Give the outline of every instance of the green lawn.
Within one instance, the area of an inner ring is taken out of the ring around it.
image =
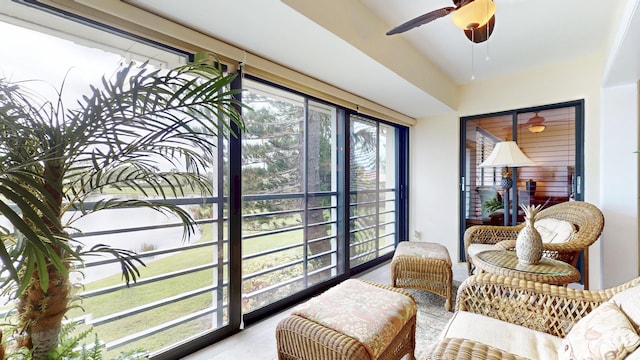
[[[69,316],[73,317],[90,313],[93,319],[164,299],[171,296],[214,284],[214,269],[210,268],[202,271],[165,280],[159,282],[126,288],[110,293],[81,300],[79,304],[82,308],[70,310]],[[109,342],[129,334],[144,330],[174,319],[209,307],[211,303],[216,301],[215,294],[208,293],[179,301],[110,323],[96,326],[95,330],[101,341]],[[213,262],[215,249],[207,247],[183,251],[148,263],[146,267],[140,269],[142,279]],[[143,347],[148,350],[156,350],[169,345],[180,339],[184,339],[205,331],[211,322],[206,319],[199,319],[186,324],[176,326],[167,331],[147,337],[143,343],[136,343],[119,348],[112,352],[117,353]],[[298,230],[294,232],[277,234],[248,240],[243,243],[243,253],[250,254],[301,242],[302,231]],[[253,272],[257,266],[263,265],[267,267],[299,256],[303,251],[295,249],[262,257],[245,264],[244,272]],[[94,290],[122,283],[121,275],[117,274],[85,285],[85,290]],[[212,238],[212,224],[201,225],[202,241]],[[223,269],[226,277],[227,268]]]
[[[124,288],[114,292],[77,301],[67,315],[69,319],[88,314],[93,319],[110,315],[200,288],[211,286],[216,283],[214,266],[204,270],[152,283]],[[171,303],[108,323],[95,326],[94,332],[102,342],[110,342],[196,312],[209,307],[217,301],[218,293],[207,293]],[[215,313],[183,324],[174,326],[168,330],[148,336],[142,341],[126,345],[105,353],[105,358],[111,358],[123,352],[139,349],[155,351],[211,329],[211,324],[216,324]],[[206,264],[211,264],[218,257],[215,248],[206,247],[182,251],[154,260],[145,260],[148,266],[140,268],[140,280]],[[242,243],[244,256],[282,247],[301,243],[303,235],[302,229],[246,240]],[[264,269],[301,258],[303,249],[300,247],[242,262],[244,274],[254,273]],[[295,266],[253,279],[243,284],[244,291],[250,291],[270,285],[275,281],[285,280],[302,273],[302,266]],[[83,292],[123,284],[122,274],[115,274],[84,285]],[[214,238],[212,223],[200,226],[201,234],[200,241],[206,241]],[[245,302],[243,306],[253,308],[262,304],[266,299],[255,299],[250,302]],[[284,288],[278,292],[278,296],[285,296],[296,289]],[[223,266],[224,278],[228,280],[228,268]],[[219,295],[226,299],[226,288]],[[86,330],[86,326],[79,326],[76,331]],[[86,341],[93,342],[93,334]],[[222,252],[226,254],[227,248],[226,243]],[[225,323],[228,315],[225,310],[224,317]]]

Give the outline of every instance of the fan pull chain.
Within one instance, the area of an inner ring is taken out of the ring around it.
[[[488,40],[490,35],[490,27],[491,29],[490,22],[490,18],[488,22],[487,20],[486,29],[486,39]],[[490,57],[489,56],[489,45],[488,41],[485,41],[486,43],[486,49],[485,60],[488,61],[489,61]],[[487,15],[489,12],[489,4],[487,1],[486,5],[486,9]]]
[[[486,49],[485,57],[485,61],[489,61],[490,60],[489,51],[489,40],[488,42],[489,34],[489,27],[490,27],[487,23],[487,41],[484,42],[486,43],[485,46],[486,46],[485,51]]]
[[[475,80],[475,74],[474,57],[474,45],[475,43],[473,41],[474,36],[474,32],[472,32],[471,52],[471,79],[472,81]]]

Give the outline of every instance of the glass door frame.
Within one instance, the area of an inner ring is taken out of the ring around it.
[[[351,141],[353,137],[351,131],[354,121],[371,121],[376,130],[376,152],[380,152],[380,126],[385,126],[393,128],[395,134],[391,137],[394,144],[393,148],[392,161],[395,166],[395,174],[393,195],[395,207],[394,215],[395,229],[393,236],[393,250],[379,255],[363,264],[352,264],[350,240],[347,238],[344,261],[348,268],[350,275],[354,275],[390,260],[398,243],[409,239],[409,224],[408,220],[409,208],[409,197],[408,193],[409,183],[409,127],[395,124],[356,112],[347,110],[345,116],[346,124],[345,128],[348,133],[345,140],[347,152],[345,171],[345,187],[350,195],[345,197],[344,207],[346,211],[344,233],[349,237],[352,230],[351,225],[352,220],[351,209],[353,205],[350,200],[355,190],[351,188],[352,172],[351,166],[352,146]],[[375,192],[379,193],[378,183]],[[376,227],[382,226],[378,223]],[[380,154],[375,154],[379,158]],[[376,166],[380,166],[379,162]]]
[[[575,176],[575,200],[580,201],[584,199],[584,100],[577,100],[567,102],[551,104],[542,106],[523,108],[506,111],[462,117],[461,116],[460,121],[459,176],[460,181],[459,186],[460,195],[459,200],[459,243],[460,249],[464,249],[464,233],[467,226],[466,222],[467,204],[466,200],[468,192],[469,181],[465,178],[467,167],[472,166],[468,162],[466,145],[467,131],[466,122],[483,118],[511,116],[512,120],[512,133],[514,135],[511,140],[517,141],[518,115],[523,113],[536,112],[540,112],[546,110],[573,107],[575,110],[575,168],[574,172]],[[518,206],[515,200],[511,205],[510,209],[511,217],[511,223],[515,224],[517,219]],[[515,183],[517,179],[517,170],[511,173],[512,181]],[[461,263],[466,261],[464,251],[460,251],[460,259]],[[579,259],[579,266],[583,260]],[[513,187],[510,191],[515,191]]]

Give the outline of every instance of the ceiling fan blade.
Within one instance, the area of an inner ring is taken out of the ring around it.
[[[432,11],[408,21],[392,29],[385,34],[390,35],[401,33],[416,27],[423,25],[439,18],[447,15],[458,8],[454,7],[446,7],[436,10]]]

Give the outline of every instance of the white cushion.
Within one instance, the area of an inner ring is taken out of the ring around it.
[[[573,224],[563,220],[559,220],[551,218],[545,218],[534,221],[534,226],[541,236],[543,243],[562,243],[570,240],[575,232]]]
[[[463,338],[468,339],[488,345],[510,353],[532,359],[553,359],[557,358],[557,351],[561,343],[562,339],[545,333],[529,329],[525,327],[477,314],[463,311],[457,311],[447,325],[441,334],[441,338]]]
[[[564,339],[561,346],[558,350],[558,358],[563,360],[584,359],[599,359],[616,360],[625,358],[627,354],[633,352],[640,344],[640,338],[626,316],[614,302],[605,302],[575,324]]]
[[[640,331],[640,286],[636,286],[625,290],[613,296],[610,301],[614,303],[620,307],[620,308],[635,327],[636,331]]]

